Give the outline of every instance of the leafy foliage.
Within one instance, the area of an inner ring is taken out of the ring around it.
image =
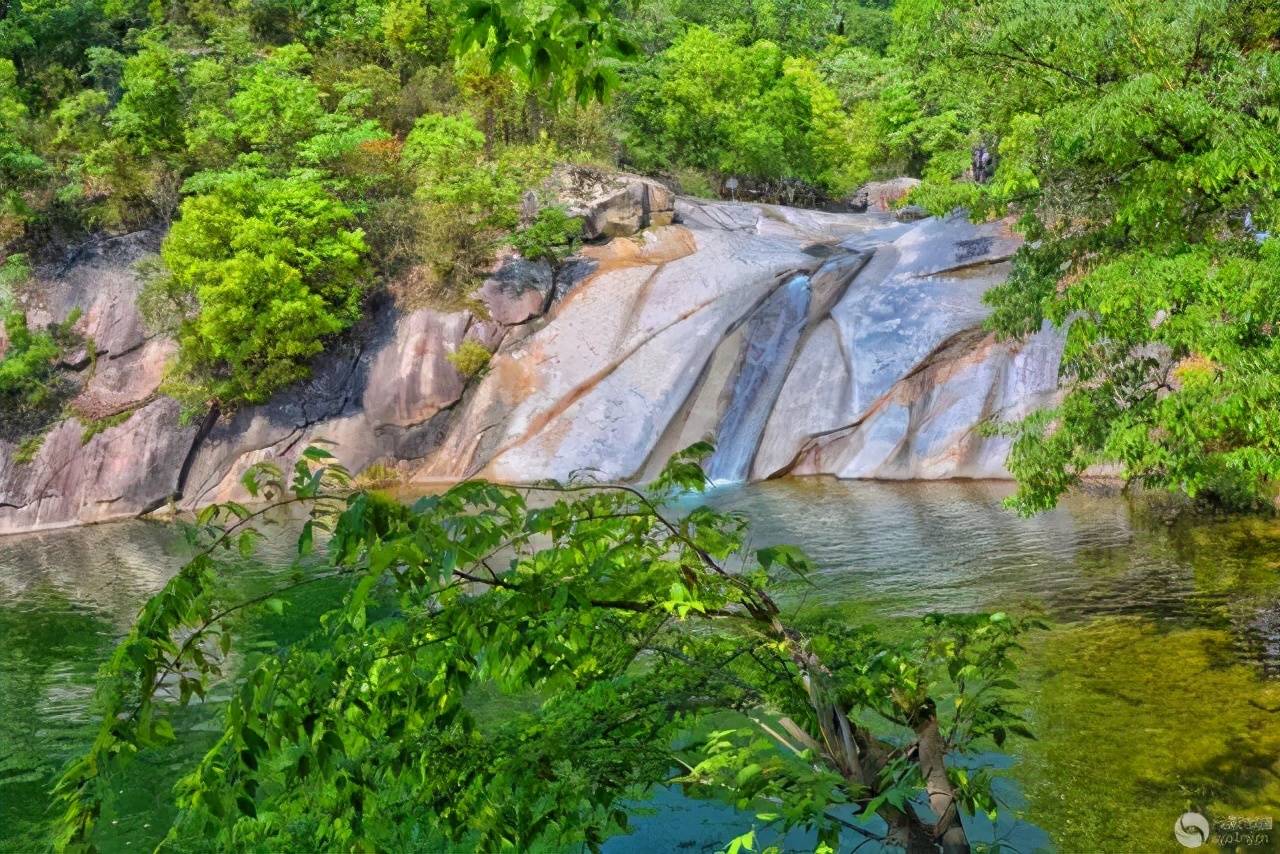
[[[404,144],[403,160],[418,181],[417,197],[422,206],[425,251],[438,288],[446,294],[465,294],[477,281],[481,272],[491,264],[494,252],[506,234],[517,225],[519,199],[524,188],[548,174],[550,162],[538,147],[510,149],[495,159],[485,156],[485,138],[470,117],[431,114],[419,118]]]
[[[1093,465],[1116,464],[1138,483],[1213,496],[1237,507],[1270,502],[1280,484],[1277,349],[1277,227],[1280,223],[1280,156],[1274,144],[1280,104],[1274,36],[1280,21],[1273,4],[1211,0],[1191,3],[1083,2],[1069,4],[1020,2],[911,4],[917,26],[943,41],[941,69],[915,88],[940,102],[969,104],[955,119],[957,146],[934,155],[920,199],[939,209],[963,202],[981,213],[1015,212],[1029,239],[1010,281],[990,294],[996,328],[1007,334],[1026,334],[1046,319],[1072,327],[1062,368],[1071,392],[1056,410],[1034,416],[1018,429],[1010,466],[1023,484],[1014,504],[1027,512],[1046,508]],[[954,180],[968,166],[968,147],[983,137],[998,141],[998,168],[988,184]],[[1006,82],[995,91],[988,84],[994,73]]]
[[[535,87],[545,88],[553,103],[570,96],[579,103],[585,104],[592,99],[603,100],[616,84],[617,75],[608,61],[636,56],[637,48],[617,27],[607,4],[601,0],[583,0],[552,6],[539,6],[511,0],[474,0],[465,10],[465,25],[458,30],[457,45],[464,50],[472,47],[487,48],[491,58],[491,70],[495,72],[505,65],[515,68]]]
[[[62,327],[49,330],[32,330],[28,325],[25,312],[11,307],[4,315],[5,333],[8,343],[0,362],[0,437],[15,440],[26,434],[43,428],[55,414],[65,395],[66,385],[59,372],[58,363],[62,348],[59,338],[70,342],[70,326],[76,322],[74,316]]]
[[[466,339],[454,351],[447,356],[450,363],[466,378],[475,378],[483,375],[488,369],[492,353],[478,342],[472,339]]]
[[[324,338],[348,327],[359,315],[361,293],[367,271],[362,256],[365,250],[362,232],[354,227],[354,214],[305,172],[286,178],[267,178],[253,170],[222,173],[200,194],[187,198],[161,252],[169,275],[153,284],[178,311],[186,310],[179,332],[181,370],[194,376],[211,378],[210,394],[227,403],[261,402],[277,389],[307,375],[309,360],[322,350]]]
[[[102,729],[89,753],[69,767],[58,785],[60,848],[92,847],[103,779],[117,763],[180,737],[171,718],[173,702],[226,696],[222,733],[175,789],[180,812],[169,839],[209,836],[221,847],[385,849],[425,843],[473,848],[598,845],[627,824],[622,802],[667,781],[720,797],[788,827],[810,827],[832,848],[844,833],[876,834],[843,814],[880,815],[896,844],[963,843],[957,810],[996,810],[987,777],[942,761],[1026,730],[1005,699],[1018,634],[1028,626],[1002,615],[926,618],[920,640],[900,645],[870,632],[784,612],[768,589],[805,576],[812,565],[794,546],[748,550],[743,519],[703,508],[668,516],[667,502],[706,483],[697,461],[710,449],[700,444],[677,456],[649,488],[552,484],[522,489],[471,481],[406,506],[373,492],[349,492],[349,475],[318,447],[305,450],[285,495],[282,473],[270,464],[254,466],[243,480],[250,493],[276,502],[254,512],[234,502],[203,510],[192,533],[200,552],[143,610],[102,676]],[[274,507],[295,502],[312,506],[298,539],[296,573],[286,587],[243,601],[226,601],[219,578],[235,569],[232,554],[250,556]],[[341,598],[298,643],[236,663],[233,614],[249,608],[281,609],[289,589],[335,582]],[[494,720],[477,712],[496,691],[516,696],[525,711]]]
[[[742,48],[724,35],[695,26],[678,39],[636,82],[627,102],[627,155],[645,169],[692,165],[724,174],[739,174],[767,179],[796,178],[822,187],[833,194],[851,189],[867,177],[868,164],[848,158],[848,141],[860,133],[812,61],[785,57],[775,44],[763,40]]]
[[[554,264],[563,260],[578,248],[582,232],[582,222],[580,218],[570,216],[563,206],[549,205],[539,209],[531,223],[515,232],[510,239],[510,245],[525,258],[533,261],[546,260]]]

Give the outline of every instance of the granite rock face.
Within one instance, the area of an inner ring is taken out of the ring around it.
[[[1009,438],[983,436],[977,428],[989,418],[1018,418],[1038,405],[1051,403],[1057,384],[1057,370],[1063,342],[1061,333],[1051,328],[1042,330],[1021,346],[997,342],[992,336],[966,329],[933,354],[920,368],[901,380],[853,424],[825,434],[805,436],[799,453],[787,471],[793,474],[831,474],[843,478],[894,479],[1007,478],[1003,463],[1009,447]],[[768,467],[758,458],[758,472]]]
[[[198,428],[178,426],[178,404],[165,397],[144,405],[122,423],[108,428],[85,440],[85,425],[73,417],[62,421],[46,434],[38,452],[30,462],[15,462],[13,445],[0,442],[0,535],[137,516],[161,507],[174,492]]]
[[[1019,241],[1002,223],[976,225],[961,216],[904,224],[886,215],[849,215],[768,206],[680,202],[680,225],[648,230],[637,240],[618,240],[584,251],[595,264],[593,272],[549,312],[537,330],[505,345],[494,357],[492,370],[468,396],[440,447],[415,474],[421,482],[479,475],[509,482],[574,476],[626,480],[650,475],[673,451],[703,437],[733,450],[734,462],[716,470],[738,472],[745,452],[750,478],[824,473],[847,477],[1004,477],[1005,441],[977,436],[977,426],[988,419],[1012,416],[1054,394],[1061,341],[1051,329],[1023,344],[999,344],[981,332],[984,291],[1004,278]],[[804,314],[798,333],[775,322],[781,289],[797,290],[787,317]]]
[[[75,414],[50,428],[32,459],[19,462],[16,443],[0,442],[0,535],[136,516],[169,504],[186,509],[224,500],[249,498],[238,480],[252,463],[269,459],[289,465],[308,444],[329,439],[343,461],[357,472],[371,462],[419,458],[440,442],[441,415],[461,397],[466,383],[447,358],[468,336],[494,348],[503,334],[500,325],[477,322],[470,312],[418,311],[403,315],[383,304],[349,340],[337,342],[315,366],[313,378],[277,395],[269,403],[229,413],[213,412],[192,424],[180,425],[178,404],[158,393],[166,364],[177,350],[172,340],[146,337],[117,357],[110,351],[98,354],[70,408]],[[113,268],[93,256],[91,272],[74,267],[66,280],[76,284],[82,303],[101,306],[130,305],[138,285],[132,257],[124,255]],[[105,429],[88,429],[95,419],[112,417]],[[88,280],[92,272],[104,273],[96,290]],[[76,307],[75,298],[53,294],[67,303],[66,311]]]
[[[162,235],[151,231],[140,231],[116,237],[88,242],[70,251],[60,263],[45,266],[34,271],[34,284],[26,290],[32,295],[24,304],[31,327],[42,327],[50,323],[63,322],[77,309],[82,313],[74,328],[96,347],[98,357],[117,358],[141,346],[149,338],[136,302],[143,283],[134,265],[153,256],[158,249]]]
[[[291,464],[307,446],[324,440],[345,466],[357,473],[370,464],[420,457],[438,441],[439,416],[463,395],[464,380],[447,358],[462,342],[475,321],[469,312],[440,313],[426,308],[402,316],[386,305],[373,318],[364,340],[349,342],[331,350],[309,380],[279,394],[266,404],[243,409],[217,421],[194,452],[182,489],[182,506],[192,508],[218,501],[247,499],[239,480],[249,465],[268,459]]]
[[[661,185],[625,176],[582,187],[578,200],[600,238],[558,269],[507,257],[476,295],[488,309],[485,320],[466,310],[401,312],[386,302],[315,364],[312,378],[264,403],[180,427],[177,406],[158,391],[173,342],[148,336],[134,307],[139,285],[134,263],[154,247],[155,239],[133,236],[83,251],[50,277],[44,321],[64,318],[76,306],[97,348],[97,361],[75,404],[85,418],[116,417],[96,435],[74,416],[53,427],[31,462],[15,462],[16,445],[0,443],[0,534],[137,515],[172,503],[184,509],[246,496],[238,480],[249,465],[268,458],[287,469],[307,445],[321,440],[354,473],[376,462],[419,484],[478,475],[515,483],[551,478],[634,479],[648,477],[675,451],[705,437],[728,449],[720,470],[726,479],[822,474],[853,478],[1005,477],[1006,440],[979,431],[984,422],[1018,417],[1055,396],[1062,335],[1049,327],[1023,342],[999,342],[983,331],[983,293],[1004,278],[1019,240],[1002,223],[973,224],[961,216],[905,222],[888,213],[836,213],[763,205],[673,200]],[[468,339],[494,352],[487,373],[466,382],[447,357]]]

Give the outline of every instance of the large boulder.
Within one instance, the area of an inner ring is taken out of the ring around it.
[[[868,182],[860,187],[848,198],[847,203],[852,210],[860,212],[883,213],[893,213],[903,199],[921,183],[919,179],[905,176],[901,176],[891,179]]]
[[[567,206],[571,215],[581,217],[583,221],[583,235],[587,240],[635,235],[644,228],[671,224],[675,217],[675,196],[668,188],[655,180],[622,173],[610,173],[585,167],[570,166],[558,168],[548,181],[547,188],[559,202]]]
[[[477,292],[477,296],[485,305],[492,319],[505,326],[522,324],[543,314],[549,306],[554,290],[554,278],[551,266],[546,260],[530,261],[515,255],[502,257],[495,273],[487,278]]]

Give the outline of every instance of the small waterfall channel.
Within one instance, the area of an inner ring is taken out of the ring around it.
[[[811,284],[808,276],[801,274],[792,277],[770,295],[748,320],[742,356],[733,383],[731,396],[716,432],[716,449],[707,465],[707,475],[714,483],[741,483],[746,479],[767,421],[788,372],[796,346],[806,323],[811,295]]]

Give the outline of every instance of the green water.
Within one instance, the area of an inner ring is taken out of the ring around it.
[[[1183,520],[1169,526],[1157,515],[1116,498],[1075,496],[1054,512],[1030,521],[1014,518],[998,507],[1007,487],[991,484],[878,484],[807,480],[775,482],[717,492],[713,502],[745,512],[755,521],[753,546],[782,541],[802,543],[823,568],[804,607],[837,609],[851,620],[885,622],[933,610],[1044,610],[1054,627],[1029,641],[1021,675],[1025,710],[1039,739],[1007,745],[1010,784],[1022,822],[995,830],[1026,850],[1046,838],[1024,823],[1040,827],[1059,851],[1183,851],[1171,834],[1176,816],[1192,808],[1211,818],[1280,816],[1280,524],[1272,520]],[[147,595],[183,562],[184,548],[173,530],[155,523],[133,522],[0,540],[0,851],[40,850],[44,845],[48,785],[66,758],[80,748],[93,729],[89,705],[95,671]],[[153,846],[171,816],[168,787],[181,756],[161,756],[136,763],[116,781],[103,825],[106,850],[131,851]],[[745,829],[740,816],[663,792],[648,814],[637,815],[638,833],[610,841],[610,852],[704,850]],[[326,601],[318,590],[274,620],[249,627],[263,644],[283,640]],[[247,570],[242,583],[251,590],[270,570]],[[199,729],[206,713],[193,708],[184,722]]]

